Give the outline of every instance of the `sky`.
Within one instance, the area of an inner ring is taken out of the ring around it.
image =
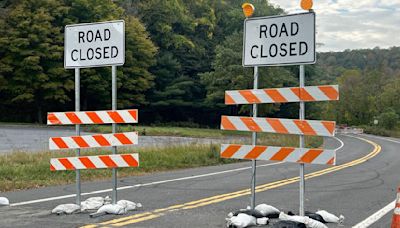
[[[400,46],[400,0],[314,0],[313,8],[316,13],[317,27],[317,43],[323,43],[316,50],[320,52],[333,51],[342,51],[346,49],[361,49],[378,47],[382,48],[386,48],[394,46]],[[300,0],[269,0],[269,2],[282,8],[289,13],[297,13],[303,11],[300,6]]]

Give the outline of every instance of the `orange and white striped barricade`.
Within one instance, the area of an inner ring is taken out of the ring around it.
[[[124,133],[105,134],[91,135],[78,136],[62,137],[51,137],[49,140],[49,146],[50,150],[70,149],[87,148],[105,147],[116,146],[122,146],[133,145],[138,144],[138,132],[126,132]]]
[[[138,144],[138,132],[130,132],[106,134],[88,135],[81,136],[78,129],[77,136],[59,137],[51,137],[49,140],[49,150],[76,149],[78,149],[105,147],[113,147],[113,155],[89,156],[79,156],[79,152],[77,152],[77,157],[61,158],[54,158],[50,160],[51,165],[50,168],[52,171],[57,170],[77,170],[77,204],[80,204],[80,174],[78,173],[80,169],[114,168],[127,167],[138,167],[139,161],[139,154],[133,154],[120,155],[116,154],[116,146],[125,146]],[[128,109],[126,110],[114,110],[92,111],[62,112],[57,112],[47,113],[47,125],[76,125],[79,130],[79,125],[86,124],[109,124],[138,123],[138,109]],[[116,203],[117,180],[116,169],[113,173],[113,202]],[[114,133],[115,127],[112,128]]]
[[[224,130],[250,131],[255,132],[267,132],[271,133],[292,134],[301,135],[324,136],[334,136],[335,132],[335,122],[333,121],[302,120],[294,119],[265,118],[250,117],[228,116],[221,116],[221,129]]]
[[[138,123],[138,109],[130,109],[128,110],[119,110],[93,111],[71,112],[58,112],[48,113],[47,118],[47,125],[60,125],[81,124],[102,124],[119,123],[117,124],[126,123]]]
[[[134,167],[139,167],[139,155],[136,153],[132,154],[121,154],[109,155],[87,156],[74,157],[60,158],[52,158],[50,162],[50,171],[71,170],[92,169],[111,168]]]
[[[335,157],[336,155],[335,150],[319,149],[298,148],[290,147],[259,146],[253,145],[221,144],[221,150],[220,157],[224,158],[228,158],[253,160],[262,160],[279,161],[286,162],[303,163],[316,164],[335,165]]]
[[[243,90],[234,90],[225,92],[225,104],[229,105],[244,104],[278,103],[297,102],[303,101],[307,102],[320,101],[334,101],[339,99],[338,85],[325,85],[321,86],[310,86],[301,88],[299,87],[279,88],[265,89]]]
[[[304,80],[300,79],[300,87],[279,88],[265,89],[257,89],[258,81],[258,67],[254,68],[254,89],[244,90],[235,90],[225,91],[225,104],[230,105],[249,104],[253,104],[253,117],[229,116],[221,116],[221,122],[220,129],[225,130],[248,131],[253,132],[252,139],[253,145],[238,145],[222,144],[220,157],[225,158],[245,159],[252,160],[252,169],[251,204],[253,209],[255,204],[255,174],[256,170],[255,165],[256,160],[267,160],[300,163],[300,183],[300,214],[304,214],[304,182],[304,163],[317,164],[335,165],[336,159],[336,151],[334,150],[303,148],[304,144],[304,135],[315,136],[334,136],[336,123],[332,121],[304,120],[304,102],[327,101],[334,101],[339,99],[339,89],[338,85],[332,85],[312,86],[304,87]],[[287,103],[290,102],[300,102],[300,112],[299,119],[265,118],[257,117],[257,104],[266,103]],[[300,135],[300,148],[288,147],[256,146],[257,132],[261,132]],[[304,68],[300,67],[301,71],[300,77],[304,77]]]
[[[400,228],[400,186],[397,191],[396,202],[395,201],[395,206],[392,219],[391,228]]]

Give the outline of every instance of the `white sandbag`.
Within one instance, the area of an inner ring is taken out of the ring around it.
[[[116,204],[106,204],[108,205],[104,205],[98,209],[97,213],[101,213],[114,214],[120,215],[125,213],[125,208],[120,205]]]
[[[92,210],[97,210],[102,206],[103,206],[105,202],[105,198],[101,197],[91,197],[86,200],[82,202],[81,203],[81,210],[82,212]]]
[[[308,217],[305,217],[306,219],[305,225],[309,228],[329,228],[326,225],[316,220],[312,219]]]
[[[137,204],[131,201],[125,200],[120,200],[116,203],[121,206],[125,209],[125,212],[135,210],[137,208]]]
[[[326,211],[327,210],[319,210],[315,213],[318,214],[328,223],[334,223],[343,224],[345,217],[342,215],[341,215],[338,217],[335,215]]]
[[[260,204],[255,207],[255,210],[257,210],[264,216],[271,214],[278,214],[281,212],[278,209],[270,205],[264,204]]]
[[[264,218],[257,218],[256,221],[257,225],[267,225],[268,224],[268,220],[270,220],[266,217],[262,217]]]
[[[252,216],[245,214],[241,213],[236,216],[226,219],[228,221],[227,226],[231,226],[232,225],[238,228],[244,228],[250,226],[257,225],[256,220],[256,218]]]
[[[305,217],[301,216],[292,216],[288,215],[283,212],[280,212],[279,217],[280,220],[292,221],[302,223],[306,224],[305,223]]]
[[[70,214],[78,212],[80,210],[80,206],[76,204],[61,204],[54,208],[52,211],[53,214]]]
[[[9,204],[9,200],[5,197],[0,197],[0,206],[8,206]]]
[[[105,198],[104,196],[104,204],[111,204],[112,200],[110,196],[106,196]]]
[[[292,216],[288,215],[283,212],[281,212],[279,216],[279,219],[288,221],[292,221],[301,223],[305,224],[307,228],[328,228],[327,226],[320,222],[310,218],[306,216],[296,216],[298,215]]]

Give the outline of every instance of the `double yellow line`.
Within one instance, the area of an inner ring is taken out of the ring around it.
[[[218,195],[198,200],[176,205],[171,206],[164,208],[156,209],[152,211],[137,214],[116,219],[110,220],[105,222],[83,226],[83,228],[112,227],[119,227],[131,224],[133,224],[157,218],[176,211],[187,210],[205,206],[217,203],[231,199],[251,194],[250,189],[246,189],[238,191],[219,195]],[[376,156],[381,150],[381,146],[369,140],[361,138],[356,137],[356,138],[364,141],[374,146],[374,150],[367,155],[363,157],[341,165],[335,166],[305,175],[305,179],[309,179],[323,175],[341,170],[346,168],[358,165]],[[261,192],[276,188],[297,182],[299,181],[299,177],[295,177],[287,179],[273,182],[257,186],[256,188],[256,192]]]

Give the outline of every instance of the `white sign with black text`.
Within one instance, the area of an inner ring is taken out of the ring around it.
[[[125,24],[123,20],[117,20],[119,21],[114,21],[68,25],[65,28],[64,60],[64,68],[78,68],[93,67],[117,65],[123,65],[125,60]]]
[[[254,66],[285,65],[314,64],[316,60],[315,47],[315,13],[304,13],[281,16],[263,17],[246,19],[244,23],[243,62],[243,66],[247,67]]]

